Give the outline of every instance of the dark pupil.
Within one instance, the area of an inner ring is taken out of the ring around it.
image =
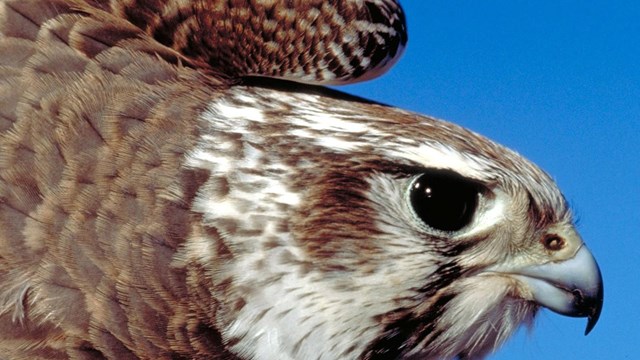
[[[410,195],[411,204],[415,212],[427,226],[444,231],[454,231],[459,230],[469,224],[477,205],[479,189],[478,185],[450,171],[436,170],[423,174],[413,183]]]

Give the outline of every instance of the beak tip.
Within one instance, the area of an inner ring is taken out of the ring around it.
[[[594,321],[592,317],[589,317],[588,324],[587,322],[587,327],[586,327],[584,335],[587,336],[592,331],[596,324],[597,320]]]
[[[593,329],[598,321],[603,307],[604,294],[604,290],[602,276],[600,271],[598,267],[598,286],[597,293],[595,299],[595,306],[592,307],[592,312],[588,316],[588,321],[587,326],[585,330],[585,336],[589,334]]]
[[[588,316],[588,320],[587,325],[585,331],[585,336],[586,336],[592,331],[599,319],[603,305],[603,301],[602,294],[600,293],[597,306],[594,307],[592,313]]]

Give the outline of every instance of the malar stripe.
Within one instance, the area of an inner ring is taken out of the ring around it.
[[[419,289],[419,293],[423,294],[424,298],[430,298],[436,294],[436,292],[447,287],[462,276],[465,272],[461,266],[455,262],[441,264],[438,268],[431,276],[434,280],[426,283],[424,286]]]
[[[406,355],[408,351],[415,349],[417,345],[428,338],[431,342],[441,335],[441,331],[434,331],[437,327],[437,320],[446,310],[448,303],[455,298],[456,294],[444,294],[438,298],[434,304],[425,312],[425,316],[420,316],[410,312],[404,315],[399,319],[387,325],[382,335],[377,338],[363,353],[360,357],[363,360],[380,360],[399,359]],[[394,313],[407,310],[405,309],[393,311]],[[395,315],[390,313],[389,318]]]

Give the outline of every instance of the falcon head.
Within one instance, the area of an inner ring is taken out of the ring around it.
[[[353,358],[376,359],[405,358],[478,358],[492,352],[522,324],[530,324],[541,306],[565,315],[588,318],[587,333],[595,326],[602,306],[603,289],[599,268],[574,227],[569,207],[552,179],[521,156],[476,134],[452,124],[379,105],[338,99],[333,94],[250,87],[235,87],[230,95],[211,103],[204,115],[206,137],[187,158],[188,167],[207,171],[211,177],[201,188],[193,207],[214,236],[192,239],[182,256],[202,265],[214,283],[214,297],[222,300],[217,317],[223,338],[233,352],[248,358]]]

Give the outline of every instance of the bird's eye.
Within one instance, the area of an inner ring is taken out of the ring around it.
[[[477,207],[480,190],[479,185],[451,171],[441,170],[433,170],[421,175],[412,183],[409,194],[412,208],[416,215],[430,228],[443,231],[457,231],[469,224]]]

